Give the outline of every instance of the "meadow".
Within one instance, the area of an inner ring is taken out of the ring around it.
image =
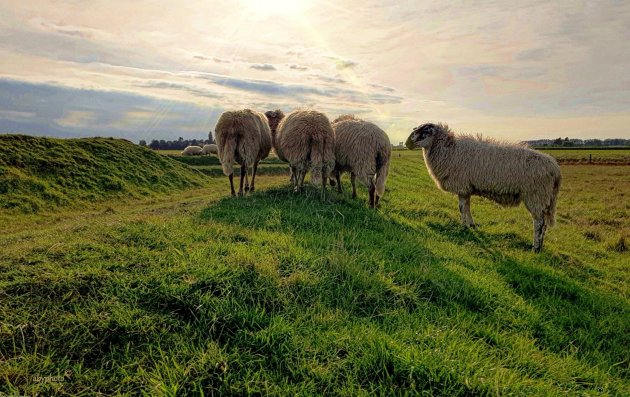
[[[160,186],[136,195],[130,181],[120,182],[129,192],[106,193],[85,199],[77,193],[66,196],[79,199],[74,205],[0,208],[0,394],[81,395],[274,395],[559,395],[630,395],[630,303],[629,299],[630,167],[623,165],[562,165],[563,183],[559,199],[556,227],[549,230],[542,255],[530,252],[532,221],[525,208],[503,209],[485,199],[473,198],[472,210],[479,227],[471,230],[460,225],[456,198],[437,189],[427,173],[420,152],[395,151],[386,193],[377,212],[366,207],[367,191],[361,187],[357,201],[350,198],[348,176],[343,176],[344,193],[331,192],[323,202],[314,188],[298,196],[290,192],[286,167],[273,157],[261,164],[256,193],[233,199],[216,157],[166,158],[168,165],[190,181],[190,186]],[[163,161],[146,154],[147,173]],[[38,168],[24,168],[10,158],[14,167],[36,174]],[[46,376],[59,376],[61,381],[41,381]]]

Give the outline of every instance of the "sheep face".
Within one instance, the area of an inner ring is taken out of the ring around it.
[[[429,148],[437,131],[437,126],[433,124],[429,123],[415,128],[410,135],[407,140],[405,144],[408,149],[412,150],[416,148]]]

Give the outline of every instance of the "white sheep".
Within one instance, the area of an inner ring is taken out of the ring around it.
[[[234,162],[241,164],[239,195],[243,195],[244,182],[245,180],[245,191],[255,191],[255,178],[259,161],[267,157],[271,148],[271,135],[268,123],[264,114],[248,109],[243,110],[224,112],[219,119],[215,128],[215,133],[219,156],[224,172],[229,178],[232,196],[236,195],[233,182],[233,166]],[[251,186],[248,183],[249,167],[253,167]]]
[[[415,128],[406,141],[406,146],[410,149],[422,147],[426,165],[432,178],[440,189],[458,195],[462,222],[469,226],[475,226],[470,209],[470,195],[477,195],[490,199],[504,206],[516,206],[522,201],[534,219],[534,228],[533,251],[541,252],[547,226],[554,226],[556,205],[561,182],[561,173],[557,162],[550,156],[522,146],[503,144],[494,141],[466,136],[455,136],[446,125],[428,123]]]
[[[202,150],[202,154],[206,155],[213,154],[218,154],[218,148],[216,144],[207,144],[203,146]]]
[[[335,160],[334,155],[334,133],[330,121],[323,113],[313,110],[297,110],[282,118],[273,137],[274,148],[279,158],[289,163],[291,170],[291,179],[295,193],[302,189],[306,173],[311,169],[312,177],[312,183],[316,185],[322,183],[322,198],[325,194],[327,177],[334,167]]]
[[[374,124],[357,118],[351,115],[343,115],[334,120],[332,124],[335,134],[335,164],[334,175],[336,179],[338,192],[342,192],[340,177],[343,172],[351,172],[352,198],[356,198],[356,188],[355,181],[357,177],[369,190],[369,206],[375,208],[383,195],[388,174],[391,151],[391,145],[387,134],[380,128]]]
[[[198,155],[202,154],[202,150],[204,150],[199,146],[187,146],[181,153],[181,155],[186,156]]]

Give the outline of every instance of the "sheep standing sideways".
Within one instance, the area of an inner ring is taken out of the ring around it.
[[[203,149],[199,146],[187,146],[181,153],[181,155],[189,156],[194,155],[198,155],[202,154]]]
[[[243,196],[243,187],[247,191],[255,191],[255,178],[259,161],[267,157],[271,148],[271,135],[268,123],[264,114],[248,109],[224,112],[219,119],[215,128],[215,133],[219,156],[224,172],[229,178],[232,196],[236,195],[233,182],[233,166],[234,162],[241,165],[240,183],[238,194]],[[248,184],[248,175],[250,167],[253,167],[251,185]]]
[[[357,177],[369,190],[369,206],[375,208],[383,195],[388,174],[391,151],[391,145],[387,134],[380,128],[373,123],[358,119],[351,115],[343,115],[333,121],[332,125],[335,133],[335,161],[334,175],[336,179],[338,192],[342,192],[340,177],[342,172],[351,172],[352,198],[356,198],[356,188],[355,181]]]
[[[533,218],[534,228],[533,250],[539,253],[542,249],[546,228],[554,224],[557,198],[561,182],[561,174],[559,166],[551,156],[521,146],[501,144],[492,141],[466,136],[455,136],[446,125],[428,123],[415,128],[406,141],[406,146],[410,149],[422,147],[425,162],[431,176],[440,189],[458,195],[462,222],[469,226],[475,226],[470,210],[470,195],[477,195],[490,199],[504,206],[517,206],[522,200]]]
[[[202,154],[206,155],[211,154],[218,154],[218,149],[216,144],[207,144],[203,146],[202,150]]]
[[[330,122],[323,113],[312,110],[297,110],[281,119],[273,136],[274,149],[280,159],[289,163],[291,171],[291,180],[295,193],[302,189],[305,176],[310,168],[312,174],[312,183],[316,185],[322,183],[322,198],[325,194],[327,177],[334,167],[335,162],[334,153],[334,132]]]

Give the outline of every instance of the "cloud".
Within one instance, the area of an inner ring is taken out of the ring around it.
[[[237,78],[223,75],[208,73],[192,73],[191,75],[198,78],[208,80],[218,85],[245,91],[261,93],[268,95],[281,96],[307,96],[312,95],[331,98],[338,98],[347,101],[355,101],[359,103],[372,103],[376,104],[395,103],[400,103],[403,97],[386,94],[374,93],[368,93],[356,90],[334,87],[325,87],[311,86],[300,84],[290,84],[280,83],[269,80],[262,80],[241,78]]]
[[[84,127],[89,126],[94,123],[97,114],[93,111],[77,110],[69,110],[71,111],[66,111],[63,117],[54,120],[55,123],[62,127]]]
[[[341,70],[346,69],[352,69],[358,65],[358,63],[354,61],[350,60],[338,59],[336,59],[336,68]]]
[[[127,93],[95,90],[83,90],[46,84],[33,84],[12,80],[0,79],[0,128],[0,132],[18,132],[42,135],[69,137],[84,136],[105,136],[122,137],[133,140],[146,139],[171,139],[175,133],[184,137],[197,138],[204,136],[215,124],[222,110],[181,102],[160,100],[155,98]]]
[[[552,51],[550,48],[538,47],[540,48],[534,48],[522,51],[518,53],[513,58],[518,61],[542,61],[546,59],[551,55]]]
[[[210,90],[198,87],[193,85],[177,83],[162,81],[155,81],[151,80],[143,83],[136,84],[137,87],[149,88],[164,89],[175,90],[187,92],[193,95],[206,98],[214,98],[218,99],[224,97],[215,91]]]
[[[263,71],[274,71],[276,70],[275,66],[274,66],[270,64],[254,64],[250,66],[250,68]]]
[[[293,64],[289,65],[289,68],[293,70],[303,71],[308,70],[308,67],[296,64]]]

